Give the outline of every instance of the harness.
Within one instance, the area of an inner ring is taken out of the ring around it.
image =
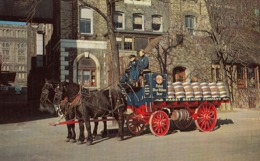
[[[110,114],[104,115],[106,114],[105,113],[100,117],[108,116],[110,116],[108,115],[111,114],[113,118],[115,113],[119,113],[118,110],[120,108],[123,106],[124,106],[124,102],[122,98],[121,102],[122,100],[123,103],[119,105],[120,101],[119,99],[117,99],[114,110],[113,108],[113,104],[112,93],[110,89],[109,90],[109,100],[110,108],[112,109],[103,108],[105,107],[98,106],[92,103],[88,103],[90,102],[88,101],[83,102],[88,106],[94,108],[100,109],[105,111],[108,112]],[[81,97],[82,96],[85,98],[91,98],[94,92],[96,92],[96,89],[95,91],[85,90],[83,89],[81,93]],[[119,94],[117,90],[117,94],[118,96],[117,98],[119,98]]]

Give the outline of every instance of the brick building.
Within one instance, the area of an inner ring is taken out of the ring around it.
[[[92,9],[81,5],[78,0],[74,0],[70,1],[55,1],[54,6],[55,10],[54,17],[52,41],[48,44],[51,50],[47,53],[46,58],[51,77],[55,77],[55,80],[62,81],[70,81],[87,84],[91,88],[95,88],[99,89],[107,86],[111,83],[110,78],[113,71],[110,67],[111,60],[109,47],[107,37],[106,23],[100,15]],[[168,27],[168,13],[167,4],[154,1],[152,6],[152,1],[141,1],[134,3],[131,1],[123,1],[117,3],[115,8],[114,21],[117,41],[120,52],[121,72],[128,63],[128,56],[132,54],[136,54],[141,48],[145,48],[151,38],[154,38],[166,32]],[[94,1],[101,11],[106,10],[106,6],[105,1]]]
[[[169,81],[198,81],[202,82],[221,81],[221,73],[219,65],[216,63],[211,44],[209,39],[205,39],[205,33],[198,30],[210,30],[211,27],[206,7],[203,0],[171,0],[162,2],[155,0],[125,0],[116,3],[114,14],[114,22],[116,37],[120,54],[120,68],[122,73],[128,62],[128,56],[132,54],[137,54],[140,48],[144,48],[155,38],[162,35],[163,39],[161,40],[160,45],[166,48],[170,46],[174,46],[166,54],[166,56],[161,55],[162,59],[167,65],[166,71],[169,76]],[[91,88],[101,89],[110,85],[113,69],[110,68],[111,59],[109,42],[107,38],[107,27],[103,18],[94,10],[83,5],[77,0],[55,0],[53,6],[54,10],[53,17],[53,33],[49,42],[45,44],[47,49],[45,62],[48,69],[48,77],[53,78],[58,81],[67,81],[83,83]],[[257,100],[257,94],[259,83],[259,71],[258,64],[248,67],[236,66],[237,72],[237,77],[243,79],[238,81],[238,84],[242,82],[244,84],[237,87],[247,88],[254,90],[254,100]],[[157,50],[154,48],[148,56],[150,61],[152,71],[161,73]],[[102,11],[106,10],[106,2],[102,0],[99,1],[93,0],[93,4],[97,6]],[[253,77],[255,85],[251,85],[248,76]],[[257,108],[260,104],[255,101],[254,105],[245,105]],[[237,97],[243,96],[242,92]]]

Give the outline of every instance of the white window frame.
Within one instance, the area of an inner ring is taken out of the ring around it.
[[[118,22],[119,15],[120,16],[122,16],[122,27],[116,27],[118,26],[114,25],[115,29],[117,29],[121,30],[125,29],[125,14],[122,12],[118,11],[117,10],[114,14],[113,20],[114,24],[117,22]]]
[[[152,26],[153,32],[162,32],[163,28],[162,17],[161,15],[152,15]],[[157,23],[153,23],[155,22],[155,18],[159,18],[160,20],[160,29],[158,30],[154,30],[153,25]]]
[[[195,30],[196,22],[195,16],[191,15],[185,15],[185,26],[187,30],[188,30],[191,35],[195,35],[195,31],[193,30]]]
[[[79,23],[79,31],[81,34],[92,35],[93,35],[93,10],[90,8],[86,7],[82,7],[81,9],[80,7]],[[82,32],[81,27],[81,21],[85,20],[83,21],[89,21],[90,23],[90,32]]]
[[[134,13],[133,16],[133,29],[137,31],[144,31],[144,15],[140,13]],[[142,22],[142,28],[140,29],[136,29],[134,28],[135,22],[135,18],[138,18],[136,17],[141,17],[142,18],[141,22],[142,20],[141,24]]]
[[[131,37],[125,37],[124,40],[124,50],[133,50],[133,38]],[[127,48],[125,47],[129,45],[126,44],[131,44],[131,48]]]
[[[139,5],[151,6],[151,0],[124,0],[124,3],[128,4]]]

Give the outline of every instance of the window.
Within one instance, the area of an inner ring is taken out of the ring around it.
[[[255,75],[254,68],[253,67],[249,67],[248,69],[247,67],[247,84],[248,88],[252,88],[255,87]]]
[[[94,61],[90,58],[81,58],[78,64],[78,83],[88,87],[95,87],[96,85],[96,65]]]
[[[243,80],[244,78],[244,67],[242,66],[237,66],[237,79],[240,80],[238,79]]]
[[[114,23],[114,27],[117,29],[124,29],[125,28],[124,23],[125,15],[123,13],[119,12],[115,12],[113,19]]]
[[[92,9],[88,8],[81,8],[80,11],[80,33],[83,34],[93,34],[93,13]]]
[[[186,17],[185,15],[185,26],[190,33],[190,34],[194,35],[195,34],[194,30],[195,26],[195,17],[191,15],[187,15]]]
[[[123,49],[122,46],[122,38],[118,37],[116,39],[118,45],[118,49]]]
[[[151,0],[124,0],[125,3],[136,5],[142,5],[151,6]]]
[[[158,15],[153,15],[152,18],[152,27],[153,31],[162,31],[162,16]]]
[[[133,43],[132,38],[125,38],[124,41],[124,49],[127,50],[132,50],[133,49],[132,46],[132,41]]]
[[[222,80],[222,76],[221,69],[220,68],[216,68],[216,79],[217,81]]]
[[[136,30],[144,30],[144,22],[143,15],[138,13],[137,14],[133,14],[133,29]]]

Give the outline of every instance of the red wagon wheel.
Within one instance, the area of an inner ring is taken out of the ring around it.
[[[191,118],[187,120],[174,121],[174,123],[176,126],[177,127],[181,130],[184,130],[189,128],[192,122],[192,119]]]
[[[150,125],[150,129],[153,134],[157,136],[162,136],[166,135],[169,129],[170,125],[169,118],[167,114],[163,111],[157,111],[153,113],[150,117],[149,123]]]
[[[199,130],[203,131],[204,132],[211,131],[215,127],[217,120],[217,112],[215,107],[214,104],[207,102],[205,102],[201,104],[200,105],[196,110],[195,113],[196,114],[195,123]]]
[[[133,113],[132,113],[127,117],[126,124],[129,130],[132,134],[137,135],[141,134],[144,130],[145,127],[145,123],[141,120],[139,119],[138,115],[136,115]]]

